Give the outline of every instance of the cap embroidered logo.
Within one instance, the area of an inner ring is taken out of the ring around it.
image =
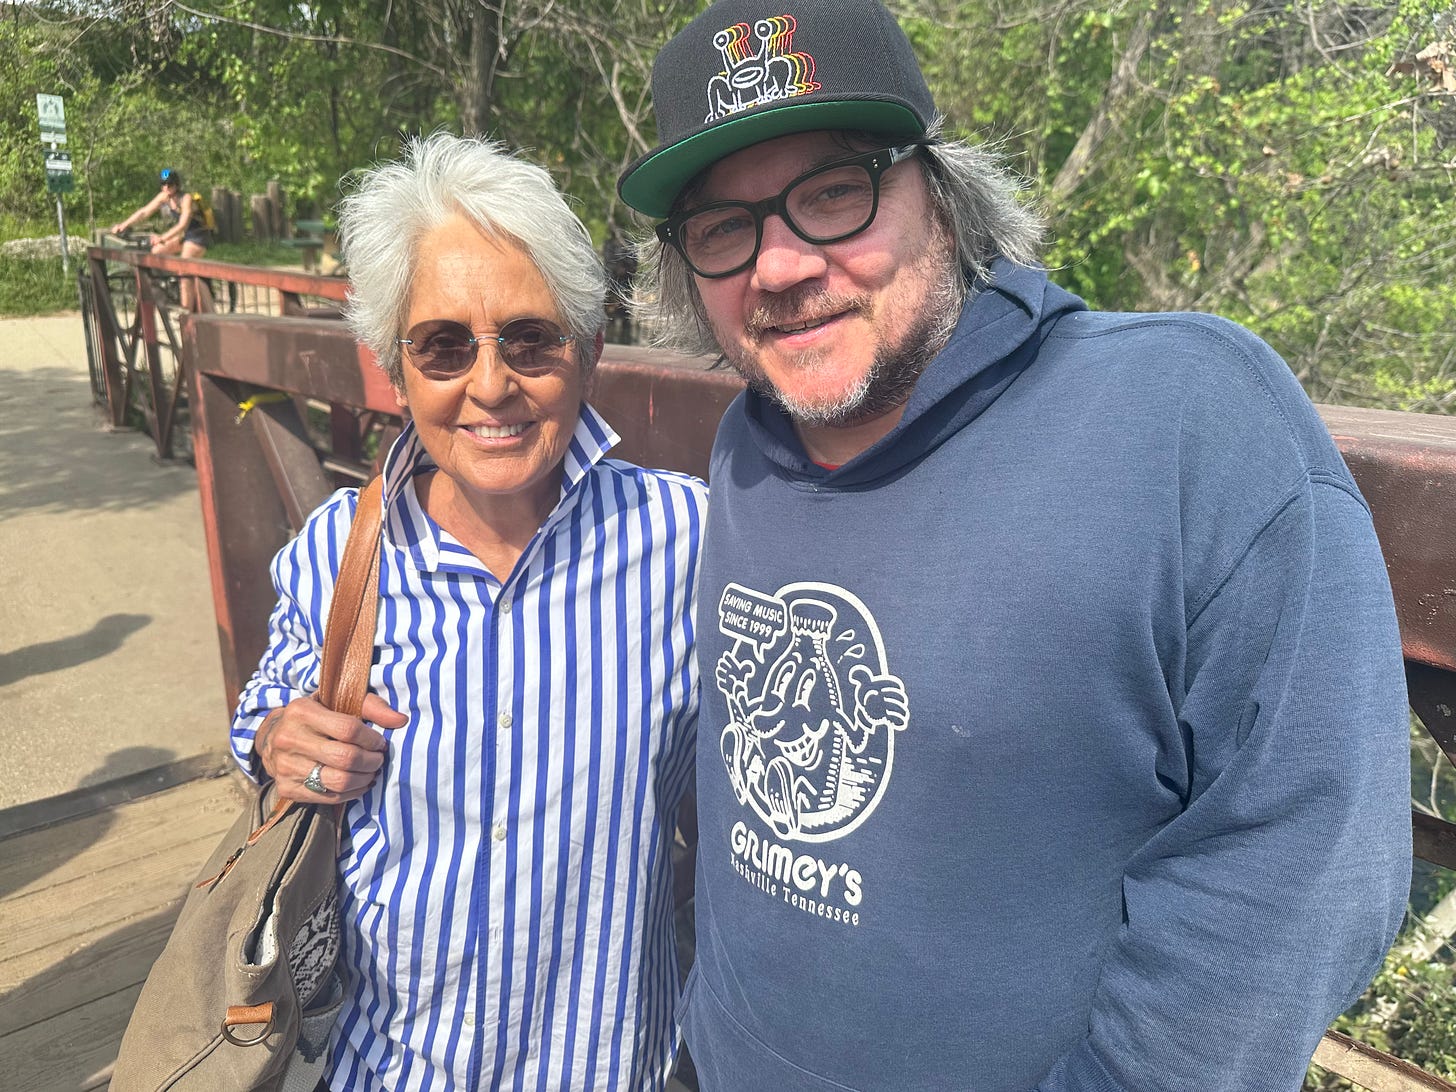
[[[709,110],[703,122],[709,123],[762,104],[819,91],[822,86],[814,80],[816,62],[808,53],[793,51],[793,37],[798,23],[791,15],[785,15],[758,20],[751,29],[747,23],[738,23],[718,32],[712,42],[722,55],[724,68],[710,79],[707,92]]]
[[[908,38],[881,0],[716,0],[662,47],[653,66],[652,91],[660,144],[629,165],[618,184],[625,203],[654,218],[667,218],[683,188],[704,169],[740,149],[787,134],[829,130],[848,130],[884,136],[886,146],[923,138],[936,110]],[[806,39],[812,54],[795,39]]]

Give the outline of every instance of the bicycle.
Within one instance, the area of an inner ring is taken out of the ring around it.
[[[111,404],[114,423],[142,428],[157,442],[159,457],[172,457],[175,439],[176,456],[190,460],[192,454],[181,368],[181,278],[176,274],[145,267],[107,264],[104,280],[110,303],[111,326],[100,317],[101,303],[87,269],[82,269],[79,286],[94,399]],[[98,241],[108,248],[150,253],[151,233],[103,233]],[[103,342],[114,331],[118,375],[107,377],[103,352]],[[198,303],[211,310],[213,296],[209,282],[199,279]],[[107,386],[119,384],[119,390],[108,392]]]

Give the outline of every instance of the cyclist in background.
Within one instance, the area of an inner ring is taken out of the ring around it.
[[[155,197],[128,217],[110,228],[110,234],[120,234],[137,223],[159,215],[167,225],[164,230],[151,236],[151,253],[199,258],[205,255],[212,240],[202,211],[191,193],[184,191],[181,174],[173,168],[163,168],[159,173],[161,188]],[[201,309],[195,306],[197,278],[183,276],[180,280],[180,303],[185,310],[192,311]]]

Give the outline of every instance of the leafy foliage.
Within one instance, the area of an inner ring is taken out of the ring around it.
[[[1317,399],[1449,412],[1456,406],[1456,195],[1456,17],[1449,1],[1168,0],[1149,6],[1096,0],[904,0],[899,7],[952,129],[997,137],[1050,213],[1055,231],[1047,260],[1067,286],[1108,309],[1212,309],[1244,322],[1270,340]],[[268,178],[279,179],[301,213],[326,216],[351,171],[396,153],[400,136],[442,127],[491,133],[553,168],[601,239],[629,222],[613,191],[617,172],[653,142],[647,86],[655,46],[700,7],[694,0],[435,0],[380,7],[285,0],[196,0],[159,7],[137,0],[50,0],[14,7],[0,23],[0,223],[14,233],[48,223],[54,201],[44,192],[33,104],[37,89],[64,93],[79,189],[63,203],[72,222],[107,223],[150,197],[159,165],[178,166],[193,184],[259,192]]]
[[[30,316],[73,310],[79,305],[73,265],[71,278],[63,275],[61,263],[53,259],[22,258],[0,255],[0,315]]]
[[[32,224],[46,218],[32,96],[37,88],[65,94],[78,178],[86,193],[69,201],[100,223],[130,211],[154,192],[157,167],[177,165],[191,183],[260,193],[266,179],[276,179],[309,216],[327,215],[352,171],[396,154],[402,136],[442,128],[493,135],[551,167],[578,198],[583,219],[603,238],[626,219],[616,203],[615,177],[651,140],[649,77],[651,60],[662,37],[697,11],[696,0],[522,0],[506,5],[479,0],[425,0],[411,5],[361,6],[334,0],[304,5],[285,0],[200,0],[157,7],[137,0],[53,0],[12,10],[15,18],[0,22],[0,55],[15,62],[0,75],[0,138],[0,223]]]
[[[191,187],[221,184],[258,190],[271,173],[259,162],[251,162],[239,147],[235,127],[215,90],[192,71],[173,60],[147,60],[140,41],[121,24],[49,9],[49,18],[0,20],[0,141],[0,221],[13,235],[54,220],[55,197],[46,193],[35,105],[36,92],[59,93],[65,97],[68,145],[76,177],[76,190],[62,199],[71,228],[113,222],[156,194],[160,167],[175,167]]]
[[[1456,983],[1449,957],[1418,962],[1406,959],[1398,945],[1360,1002],[1337,1021],[1334,1028],[1372,1046],[1421,1067],[1428,1072],[1449,1079],[1456,1078]],[[1325,1092],[1359,1087],[1314,1065],[1305,1083],[1305,1089]]]
[[[1317,399],[1449,412],[1456,406],[1456,202],[1451,183],[1456,167],[1456,17],[1448,0],[1294,3],[1290,0],[1167,0],[1155,5],[1108,4],[1103,0],[906,0],[898,6],[953,130],[996,136],[1050,213],[1055,233],[1047,258],[1059,280],[1101,308],[1215,310],[1246,323],[1273,343]],[[152,194],[158,165],[178,166],[192,183],[256,192],[277,177],[302,213],[326,216],[351,171],[396,153],[400,136],[442,127],[492,133],[552,168],[600,239],[628,224],[613,191],[617,172],[653,142],[647,90],[655,45],[699,8],[693,0],[431,0],[381,7],[285,0],[194,0],[158,8],[138,0],[47,0],[0,19],[0,225],[31,228],[48,222],[53,203],[43,189],[33,103],[37,89],[65,93],[79,189],[64,201],[68,217],[94,224],[119,217]]]
[[[1456,313],[1452,178],[1456,165],[1456,109],[1441,51],[1456,42],[1456,20],[1448,0],[1297,4],[1274,0],[1195,0],[1140,7],[1065,0],[1032,5],[944,4],[919,24],[943,108],[962,129],[998,131],[1045,197],[1056,229],[1049,260],[1061,281],[1101,307],[1214,310],[1247,323],[1278,348],[1317,399],[1449,411],[1456,405]]]

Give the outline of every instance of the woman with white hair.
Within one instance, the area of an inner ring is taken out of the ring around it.
[[[333,1030],[324,1085],[335,1092],[496,1087],[662,1089],[677,1052],[672,1016],[678,985],[672,918],[671,845],[678,807],[690,777],[698,698],[691,616],[706,490],[699,480],[604,458],[617,436],[584,399],[602,345],[604,273],[589,236],[544,172],[488,142],[439,134],[410,143],[402,160],[371,170],[342,204],[339,229],[352,283],[346,318],[389,376],[408,422],[386,461],[376,654],[362,720],[329,711],[314,700],[327,604],[359,491],[337,491],[272,563],[278,599],[267,648],[231,726],[233,752],[250,778],[274,781],[283,798],[345,804],[339,859],[345,1002]]]

